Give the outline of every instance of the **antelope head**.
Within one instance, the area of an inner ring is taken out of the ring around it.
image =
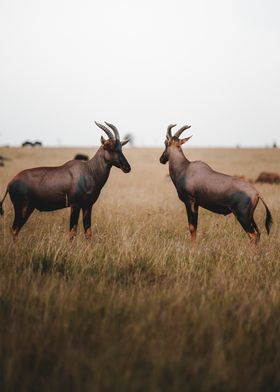
[[[168,126],[166,135],[165,144],[165,149],[160,158],[160,163],[165,164],[168,162],[169,158],[170,151],[173,149],[180,149],[182,144],[183,144],[189,140],[192,136],[182,139],[179,138],[183,131],[190,128],[191,127],[190,125],[186,125],[182,127],[172,136],[171,129],[176,126],[176,124],[172,124]]]
[[[130,141],[128,139],[121,141],[119,133],[116,127],[109,123],[105,122],[106,126],[102,124],[95,122],[95,124],[105,132],[109,139],[105,139],[102,135],[101,138],[101,143],[104,150],[104,159],[109,165],[114,166],[121,169],[124,173],[128,173],[132,170],[129,164],[122,151],[122,147]]]

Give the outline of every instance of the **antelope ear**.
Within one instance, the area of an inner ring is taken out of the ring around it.
[[[104,145],[106,141],[104,137],[102,135],[101,137],[101,144]]]
[[[122,147],[123,146],[127,144],[127,143],[131,140],[127,139],[121,142]]]
[[[180,139],[180,145],[181,145],[187,142],[192,136],[192,135],[188,137],[183,139]]]

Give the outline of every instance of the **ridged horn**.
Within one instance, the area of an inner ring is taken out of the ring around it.
[[[166,137],[167,139],[171,139],[172,138],[171,129],[177,125],[178,124],[170,124],[167,129]]]
[[[109,138],[110,139],[114,140],[114,136],[113,133],[102,124],[98,123],[95,120],[95,124],[105,132]]]
[[[190,128],[192,126],[188,125],[186,125],[182,127],[174,134],[174,138],[175,137],[179,138],[183,131]]]
[[[116,127],[117,126],[113,126],[115,125],[109,123],[105,121],[105,124],[110,127],[113,131],[115,135],[117,141],[118,139],[120,142],[120,136],[118,131]]]

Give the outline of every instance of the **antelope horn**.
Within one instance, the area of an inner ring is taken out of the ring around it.
[[[174,134],[174,138],[175,137],[179,138],[183,131],[190,128],[192,126],[188,125],[186,125],[182,127]]]
[[[123,146],[127,144],[130,140],[131,139],[126,139],[122,141],[121,142],[122,147]]]
[[[167,139],[171,139],[172,138],[171,129],[177,125],[178,124],[170,124],[167,129],[166,137]]]
[[[110,139],[114,140],[114,136],[113,133],[102,124],[98,123],[95,120],[95,124],[105,132],[109,138]]]
[[[116,126],[113,125],[107,122],[105,122],[106,125],[110,127],[113,131],[115,135],[116,139],[117,140],[121,141],[120,140],[120,136],[118,131],[116,127]]]

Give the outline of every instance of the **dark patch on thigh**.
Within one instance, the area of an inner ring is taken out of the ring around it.
[[[246,193],[242,191],[238,191],[230,195],[228,199],[231,209],[239,214],[243,215],[247,215],[252,209],[252,203],[251,199]]]
[[[16,180],[10,184],[9,187],[9,193],[12,201],[15,202],[27,201],[30,195],[30,189],[29,187],[24,181],[20,180]]]

